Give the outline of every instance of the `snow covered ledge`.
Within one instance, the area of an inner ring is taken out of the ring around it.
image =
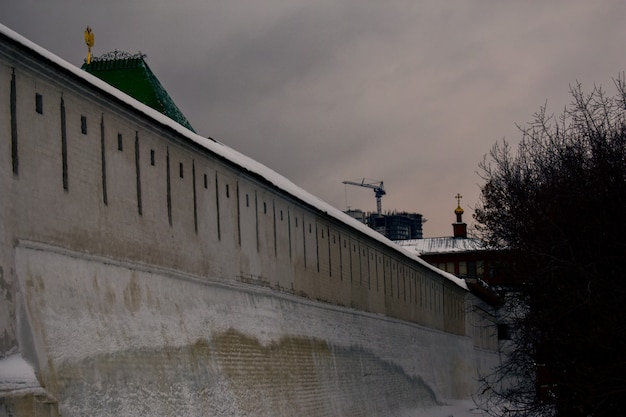
[[[36,377],[33,367],[27,362],[17,353],[5,357],[0,359],[0,417],[9,416],[20,415],[37,417],[42,416],[59,416],[57,405],[57,400],[46,391],[40,384]]]

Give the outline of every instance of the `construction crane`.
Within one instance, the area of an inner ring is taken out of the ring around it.
[[[381,203],[381,199],[386,193],[384,189],[383,181],[373,180],[368,180],[367,178],[363,178],[360,182],[354,181],[342,181],[343,184],[359,186],[373,189],[375,193],[376,200],[377,206],[377,213],[379,216],[382,214]]]

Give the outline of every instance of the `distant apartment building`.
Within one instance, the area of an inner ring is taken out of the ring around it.
[[[423,239],[423,229],[422,227],[424,220],[422,215],[418,213],[398,212],[390,212],[386,214],[379,214],[375,212],[364,213],[362,210],[355,209],[344,212],[363,223],[367,224],[371,228],[393,241],[401,241],[411,239]]]

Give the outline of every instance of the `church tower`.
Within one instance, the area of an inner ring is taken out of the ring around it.
[[[458,192],[455,197],[457,200],[457,208],[453,211],[456,215],[456,222],[452,224],[453,228],[453,234],[454,238],[467,238],[467,224],[462,221],[462,216],[464,212],[460,205],[460,201],[462,197]]]

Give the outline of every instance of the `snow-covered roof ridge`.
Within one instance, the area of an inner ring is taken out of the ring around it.
[[[203,137],[191,131],[164,115],[72,64],[59,57],[0,23],[0,33],[18,43],[75,76],[114,97],[118,100],[142,113],[156,122],[169,128],[186,138],[198,144],[211,152],[252,173],[261,177],[274,186],[307,204],[372,238],[407,257],[415,260],[426,267],[438,273],[463,288],[467,290],[467,286],[465,282],[451,274],[446,273],[428,264],[413,253],[389,240],[384,236],[296,185],[288,179],[253,159],[217,141]]]
[[[419,255],[428,254],[435,254],[457,252],[464,252],[483,251],[489,249],[484,242],[479,239],[475,238],[438,237],[433,238],[413,239],[409,240],[397,241],[396,243],[401,246],[409,249],[413,252]]]

